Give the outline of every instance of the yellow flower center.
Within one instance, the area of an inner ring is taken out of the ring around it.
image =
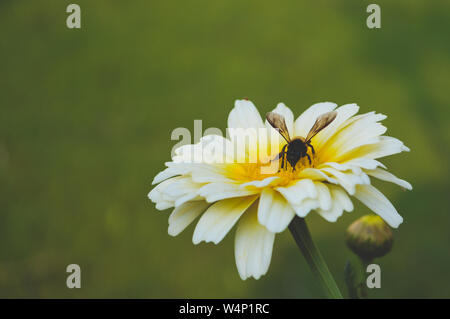
[[[311,165],[307,157],[307,156],[300,158],[296,165],[294,170],[289,162],[285,160],[283,169],[281,168],[282,160],[274,161],[275,156],[272,156],[272,161],[268,158],[260,159],[259,157],[257,163],[235,163],[227,164],[225,168],[226,176],[231,179],[243,183],[253,181],[259,181],[271,177],[276,176],[281,178],[274,182],[274,185],[279,186],[284,186],[295,180],[298,180],[300,174],[303,169],[317,166],[317,156],[314,156],[309,150],[308,153],[311,159]],[[278,169],[274,167],[278,162]]]

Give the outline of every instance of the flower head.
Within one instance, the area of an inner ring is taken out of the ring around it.
[[[283,117],[289,136],[304,141],[320,116],[334,110],[332,121],[309,140],[312,147],[307,147],[292,168],[290,162],[282,160],[283,148],[287,143],[268,121],[264,122],[253,103],[246,100],[237,100],[228,118],[229,137],[225,138],[218,135],[206,135],[199,143],[178,148],[166,168],[154,178],[153,184],[159,184],[148,195],[159,210],[174,208],[169,218],[169,235],[176,236],[198,217],[201,216],[194,230],[193,243],[208,242],[219,243],[236,223],[235,257],[238,270],[242,280],[250,277],[259,278],[267,272],[270,262],[275,234],[284,231],[295,215],[305,217],[313,210],[328,221],[334,222],[345,212],[353,211],[352,195],[381,217],[392,227],[397,227],[404,221],[386,197],[371,184],[371,177],[397,184],[407,189],[413,188],[409,183],[392,175],[378,159],[382,157],[409,150],[399,139],[383,136],[387,129],[379,122],[387,116],[373,112],[357,115],[359,108],[355,103],[341,106],[329,102],[314,104],[300,115],[295,121],[292,111],[281,102],[273,111]]]

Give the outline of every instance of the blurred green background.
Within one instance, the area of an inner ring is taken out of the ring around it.
[[[292,108],[297,115],[314,102],[333,101],[339,104],[358,103],[363,113],[373,110],[389,115],[384,122],[389,129],[387,134],[403,140],[412,151],[382,160],[393,173],[411,182],[414,188],[411,193],[388,183],[377,183],[406,220],[396,232],[393,252],[378,261],[382,269],[382,288],[370,293],[373,298],[450,298],[450,201],[449,196],[450,94],[450,1],[376,1],[381,7],[382,29],[371,30],[366,27],[368,1],[139,1],[75,1],[82,9],[82,28],[78,30],[66,28],[66,7],[71,1],[2,1],[0,9],[0,297],[50,297],[175,298],[216,297],[286,298],[323,297],[322,293],[288,232],[277,236],[269,273],[260,280],[240,281],[234,261],[234,229],[220,245],[191,243],[193,225],[175,239],[167,235],[167,219],[170,211],[158,212],[147,198],[153,177],[163,168],[176,141],[170,141],[170,132],[177,127],[193,128],[194,119],[203,119],[203,127],[225,128],[227,116],[237,98],[249,97],[263,114],[282,101]],[[314,214],[308,217],[311,232],[343,291],[343,268],[347,259],[356,260],[343,242],[345,228],[355,219],[369,211],[358,203],[354,212],[345,214],[337,223],[329,223]],[[66,265],[78,263],[82,270],[82,289],[66,288]]]

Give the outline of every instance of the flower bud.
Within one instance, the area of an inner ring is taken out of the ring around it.
[[[366,215],[354,221],[347,229],[346,236],[346,242],[349,248],[362,259],[368,261],[372,260],[374,258],[381,257],[385,255],[391,250],[393,242],[393,235],[391,230],[388,225],[384,222],[382,218],[376,215]]]

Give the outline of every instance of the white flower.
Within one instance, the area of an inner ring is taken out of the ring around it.
[[[193,243],[208,242],[219,243],[236,223],[235,258],[240,277],[244,280],[249,277],[259,278],[267,272],[270,263],[275,234],[284,231],[295,215],[304,217],[313,210],[330,222],[335,222],[345,211],[349,212],[354,209],[350,196],[354,196],[396,229],[404,220],[385,196],[371,184],[370,176],[397,184],[407,189],[413,189],[409,183],[394,176],[376,159],[409,150],[400,140],[383,135],[387,129],[379,122],[387,116],[373,112],[357,115],[359,108],[355,103],[341,106],[329,102],[314,104],[295,120],[292,111],[280,102],[273,112],[283,115],[291,137],[306,136],[320,114],[335,110],[337,115],[333,122],[312,138],[311,143],[315,150],[315,156],[308,150],[312,163],[305,157],[301,158],[294,170],[290,166],[264,175],[260,168],[270,162],[273,151],[266,156],[258,155],[256,162],[243,163],[242,159],[249,155],[255,148],[266,150],[273,146],[273,136],[278,134],[268,123],[264,122],[252,102],[238,99],[228,118],[228,128],[248,128],[259,129],[256,138],[237,154],[232,153],[245,136],[238,133],[228,139],[217,135],[206,136],[197,144],[180,147],[170,162],[166,163],[167,168],[154,178],[153,184],[159,184],[148,195],[159,210],[174,208],[169,218],[169,235],[176,236],[201,215],[194,232]],[[275,151],[279,152],[285,141],[277,139]],[[202,158],[202,161],[185,161],[192,156]]]

